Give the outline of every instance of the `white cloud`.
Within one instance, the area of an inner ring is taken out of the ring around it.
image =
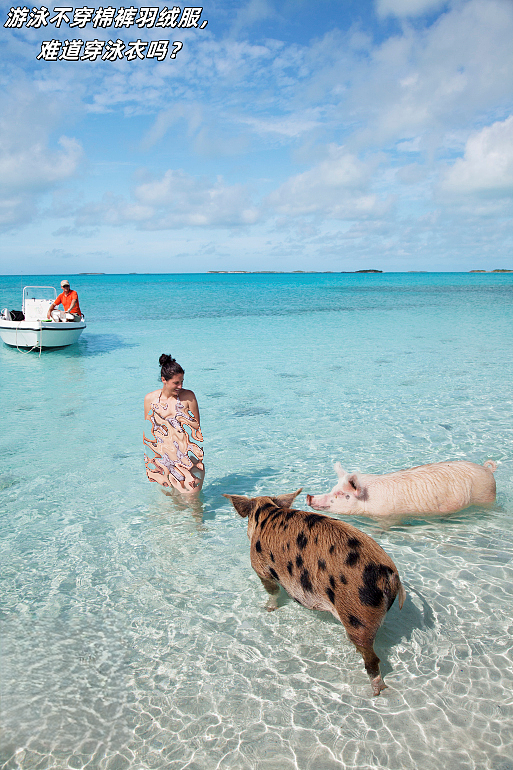
[[[34,60],[45,30],[5,31],[10,53],[2,62],[5,82],[16,83],[17,110],[0,108],[0,172],[7,181],[0,200],[0,222],[30,221],[47,192],[64,193],[59,205],[49,206],[44,213],[59,220],[59,237],[71,236],[75,224],[95,233],[117,227],[113,239],[125,231],[190,229],[200,238],[217,228],[239,229],[246,236],[280,217],[284,233],[327,227],[380,249],[377,224],[403,236],[414,252],[415,243],[443,226],[439,223],[400,229],[400,222],[418,222],[433,209],[443,208],[456,234],[458,221],[466,231],[474,213],[490,221],[508,206],[505,192],[511,191],[511,124],[504,118],[512,112],[513,74],[513,1],[501,0],[375,0],[381,18],[394,15],[401,23],[376,27],[376,18],[366,17],[367,5],[353,15],[354,25],[345,32],[345,11],[339,27],[319,11],[311,29],[297,27],[297,0],[245,0],[222,8],[225,37],[212,18],[206,31],[184,30],[184,48],[176,60],[159,62],[42,63]],[[158,170],[154,179],[128,177],[138,165]],[[77,175],[82,156],[81,141],[90,154],[87,174]],[[198,154],[207,159],[208,178],[197,177]],[[245,175],[249,183],[231,184],[231,174]],[[251,184],[261,196],[273,190],[265,200],[254,203]],[[414,18],[443,9],[438,18]],[[19,86],[22,68],[27,72],[25,85]],[[293,247],[302,250],[303,233]],[[232,231],[225,242],[236,242]],[[346,220],[356,222],[348,232]]]
[[[61,150],[51,150],[46,140],[34,141],[30,146],[6,147],[0,147],[0,178],[7,189],[16,191],[20,190],[31,192],[45,191],[56,183],[67,179],[74,174],[82,156],[82,147],[75,139],[62,136],[58,141]]]
[[[168,227],[189,225],[196,226],[229,226],[254,223],[258,217],[256,209],[251,206],[247,190],[241,185],[226,185],[220,176],[213,184],[205,180],[194,177],[181,170],[168,170],[161,179],[139,185],[133,194],[139,203],[153,208],[156,214],[156,227]]]
[[[463,158],[458,158],[442,180],[442,189],[447,192],[456,193],[465,195],[479,193],[502,195],[513,193],[513,115],[504,120],[496,122],[471,135],[466,144]]]
[[[83,157],[82,145],[75,139],[62,134],[55,144],[51,140],[51,133],[58,111],[21,82],[15,99],[11,93],[4,96],[4,106],[0,118],[0,223],[4,228],[30,222],[37,213],[39,200],[43,195],[74,175]]]
[[[376,7],[377,14],[382,17],[390,15],[394,15],[398,17],[413,17],[421,15],[425,13],[436,11],[440,9],[447,4],[447,0],[376,0]]]
[[[142,142],[142,147],[146,150],[150,148],[156,143],[163,139],[167,132],[181,120],[185,120],[187,124],[187,131],[189,135],[194,135],[202,124],[204,118],[203,109],[201,105],[197,103],[187,103],[175,101],[171,107],[160,112],[157,116],[151,128],[147,133]]]
[[[278,214],[290,216],[315,215],[337,219],[364,218],[382,213],[389,206],[377,196],[368,190],[374,164],[365,164],[343,147],[331,145],[327,157],[311,169],[290,178],[267,197],[267,202]]]
[[[322,119],[317,111],[308,109],[289,114],[285,117],[266,116],[265,118],[259,118],[249,115],[244,116],[240,118],[240,123],[251,127],[255,134],[262,136],[274,135],[286,140],[297,138],[322,126]]]
[[[254,224],[259,219],[259,212],[252,204],[247,189],[238,184],[228,186],[220,176],[215,182],[192,176],[181,170],[167,170],[161,178],[145,182],[135,187],[132,200],[128,201],[121,196],[106,195],[100,203],[93,203],[80,207],[76,214],[76,224],[81,227],[102,224],[117,226],[130,224],[145,230],[176,229],[186,227],[235,227]]]
[[[274,15],[274,10],[271,4],[268,0],[251,0],[237,10],[235,19],[231,28],[231,35],[238,36],[247,31],[249,27],[256,23],[260,23],[265,19]]]
[[[400,33],[389,37],[381,44],[373,48],[365,59],[355,62],[351,70],[349,88],[338,110],[341,120],[353,117],[355,125],[351,140],[352,146],[369,147],[422,137],[418,148],[429,155],[440,151],[446,140],[447,133],[473,123],[478,116],[497,109],[498,104],[509,104],[513,88],[513,3],[509,0],[468,0],[457,4],[428,27],[415,28],[406,24]]]

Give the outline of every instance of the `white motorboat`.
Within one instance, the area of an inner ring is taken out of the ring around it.
[[[46,348],[58,348],[70,345],[77,341],[86,325],[84,315],[79,322],[66,320],[66,313],[54,311],[51,322],[47,319],[48,309],[57,296],[56,288],[47,286],[27,286],[23,288],[22,303],[22,311],[11,311],[4,309],[0,314],[0,337],[5,344],[19,349],[40,350]]]

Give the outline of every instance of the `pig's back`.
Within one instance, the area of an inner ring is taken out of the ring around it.
[[[321,515],[292,510],[282,510],[280,517],[273,516],[254,532],[252,540],[251,561],[257,571],[267,568],[269,575],[278,581],[289,595],[308,608],[328,611],[340,619],[340,605],[361,606],[363,596],[369,607],[381,614],[393,601],[400,585],[397,569],[391,558],[372,538],[349,524]],[[388,584],[393,576],[392,587],[386,594]]]
[[[496,486],[492,471],[481,465],[466,461],[446,461],[407,469],[383,476],[383,494],[389,493],[397,512],[453,512],[473,504],[483,504],[493,502],[495,498]]]

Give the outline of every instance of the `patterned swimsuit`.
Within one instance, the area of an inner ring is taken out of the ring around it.
[[[190,469],[194,467],[203,470],[203,449],[191,440],[203,441],[203,437],[196,417],[186,410],[181,401],[177,398],[174,417],[166,414],[168,404],[162,405],[160,399],[163,392],[160,392],[158,401],[152,403],[147,418],[152,424],[152,439],[143,438],[144,444],[152,449],[155,455],[152,459],[145,455],[146,472],[149,480],[160,484],[164,487],[172,487],[184,491],[189,491],[197,487],[197,480]],[[197,458],[197,462],[193,463],[189,455],[189,451]],[[185,424],[190,428],[191,436],[185,429]]]

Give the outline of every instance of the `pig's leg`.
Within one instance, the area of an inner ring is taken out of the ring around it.
[[[277,601],[280,591],[280,587],[278,583],[274,580],[269,578],[263,577],[259,575],[261,581],[265,589],[270,596],[269,600],[265,606],[268,611],[272,611],[277,609],[278,605]]]
[[[350,639],[359,651],[363,658],[365,668],[370,678],[374,696],[379,696],[380,692],[387,687],[382,679],[379,666],[380,660],[376,654],[373,647],[373,642],[363,644],[361,639],[356,639],[350,634],[348,634]]]
[[[386,689],[387,686],[382,679],[379,666],[380,660],[376,654],[372,646],[369,648],[358,648],[363,657],[366,670],[371,680],[371,685],[373,689],[373,695],[378,697],[382,690]]]

